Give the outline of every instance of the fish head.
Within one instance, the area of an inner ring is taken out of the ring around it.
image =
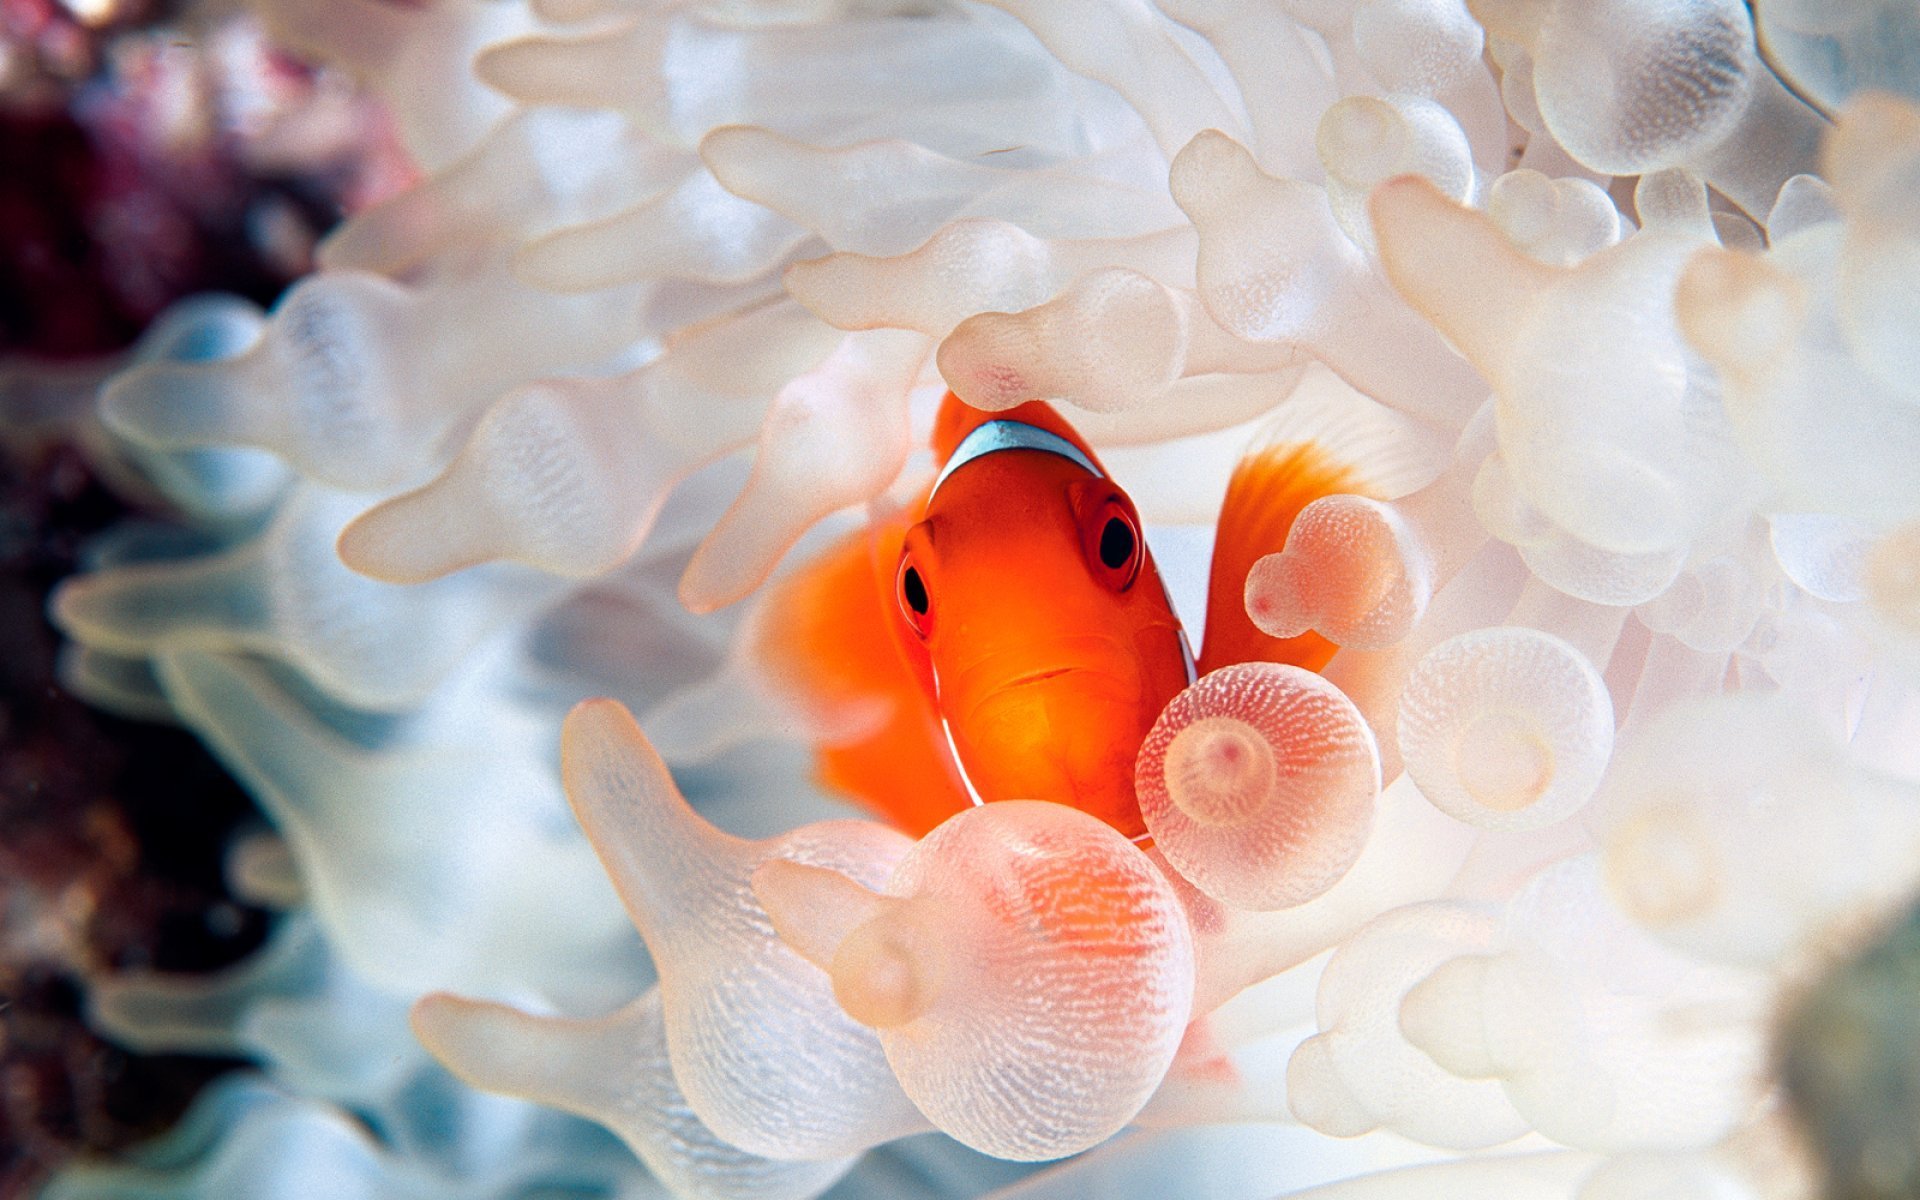
[[[907,531],[893,581],[900,638],[941,714],[959,767],[982,800],[1039,799],[1068,804],[1101,818],[1131,838],[1144,832],[1132,781],[1137,749],[1166,704],[1189,682],[1189,659],[1180,627],[1145,542],[1134,503],[1117,484],[1058,454],[1017,448],[979,458],[944,480],[929,502],[924,519]]]

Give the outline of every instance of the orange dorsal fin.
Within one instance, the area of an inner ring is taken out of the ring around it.
[[[776,585],[756,620],[754,650],[776,689],[810,715],[823,740],[816,748],[816,777],[823,786],[852,799],[905,832],[917,837],[972,803],[952,763],[938,715],[891,631],[891,570],[882,584],[879,565],[896,563],[907,525],[905,513],[848,535]]]
[[[936,462],[945,464],[963,439],[976,428],[990,421],[1005,419],[1017,420],[1052,432],[1068,441],[1098,465],[1098,458],[1077,431],[1045,401],[1032,400],[1005,411],[988,411],[974,408],[949,391],[944,398],[935,422],[932,443]]]
[[[1307,505],[1327,495],[1350,494],[1383,500],[1401,496],[1432,477],[1434,444],[1410,422],[1345,387],[1291,399],[1264,425],[1231,476],[1219,520],[1210,571],[1204,646],[1197,665],[1203,674],[1233,663],[1256,661],[1287,663],[1318,672],[1338,648],[1314,631],[1283,640],[1261,632],[1245,611],[1244,593],[1247,576],[1258,559],[1283,550],[1294,520]]]

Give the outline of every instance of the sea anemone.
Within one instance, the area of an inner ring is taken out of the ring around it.
[[[256,798],[273,828],[232,848],[236,886],[282,914],[259,956],[213,979],[116,974],[91,982],[95,1022],[130,1045],[251,1058],[139,1161],[67,1170],[46,1195],[495,1197],[674,1196],[957,1195],[1208,1195],[1811,1196],[1822,1144],[1795,1141],[1768,1056],[1776,1010],[1901,908],[1920,879],[1920,106],[1920,26],[1909,5],[1647,0],[252,0],[267,31],[381,96],[425,177],[344,223],[272,311],[205,297],[174,308],[86,411],[99,453],[170,500],[174,524],[118,529],[52,599],[75,692],[192,729]],[[1203,677],[1169,706],[1138,756],[1150,848],[1060,804],[989,803],[916,840],[844,809],[811,780],[805,753],[885,718],[861,694],[800,693],[767,635],[769,608],[827,537],[893,509],[931,476],[927,431],[945,390],[983,410],[1051,399],[1127,486],[1190,628],[1231,466],[1249,440],[1315,420],[1364,454],[1368,485],[1310,507],[1235,589],[1263,630],[1326,639],[1324,671],[1245,663]]]

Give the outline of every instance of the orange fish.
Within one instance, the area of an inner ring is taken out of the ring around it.
[[[1165,706],[1197,673],[1260,659],[1320,669],[1334,648],[1316,634],[1277,640],[1258,631],[1244,611],[1244,580],[1257,558],[1281,550],[1297,512],[1325,494],[1368,491],[1360,477],[1311,440],[1270,439],[1247,453],[1229,482],[1210,570],[1205,649],[1196,662],[1144,538],[1133,503],[1075,431],[1047,403],[1034,401],[997,415],[972,409],[949,392],[936,423],[933,444],[941,468],[932,486],[901,514],[851,536],[781,584],[762,625],[760,653],[780,683],[823,705],[881,702],[856,734],[818,749],[819,778],[916,837],[972,803],[1043,798],[1097,815],[1131,839],[1146,834],[1132,785],[1137,748]]]

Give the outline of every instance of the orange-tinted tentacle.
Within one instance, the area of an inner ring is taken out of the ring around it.
[[[1317,499],[1339,493],[1370,494],[1359,473],[1312,442],[1262,446],[1241,460],[1230,480],[1219,523],[1210,571],[1204,646],[1197,665],[1202,674],[1238,662],[1265,661],[1291,664],[1318,672],[1338,647],[1313,631],[1290,638],[1275,638],[1261,632],[1246,613],[1244,595],[1247,576],[1259,558],[1283,550],[1290,528],[1302,509]]]

